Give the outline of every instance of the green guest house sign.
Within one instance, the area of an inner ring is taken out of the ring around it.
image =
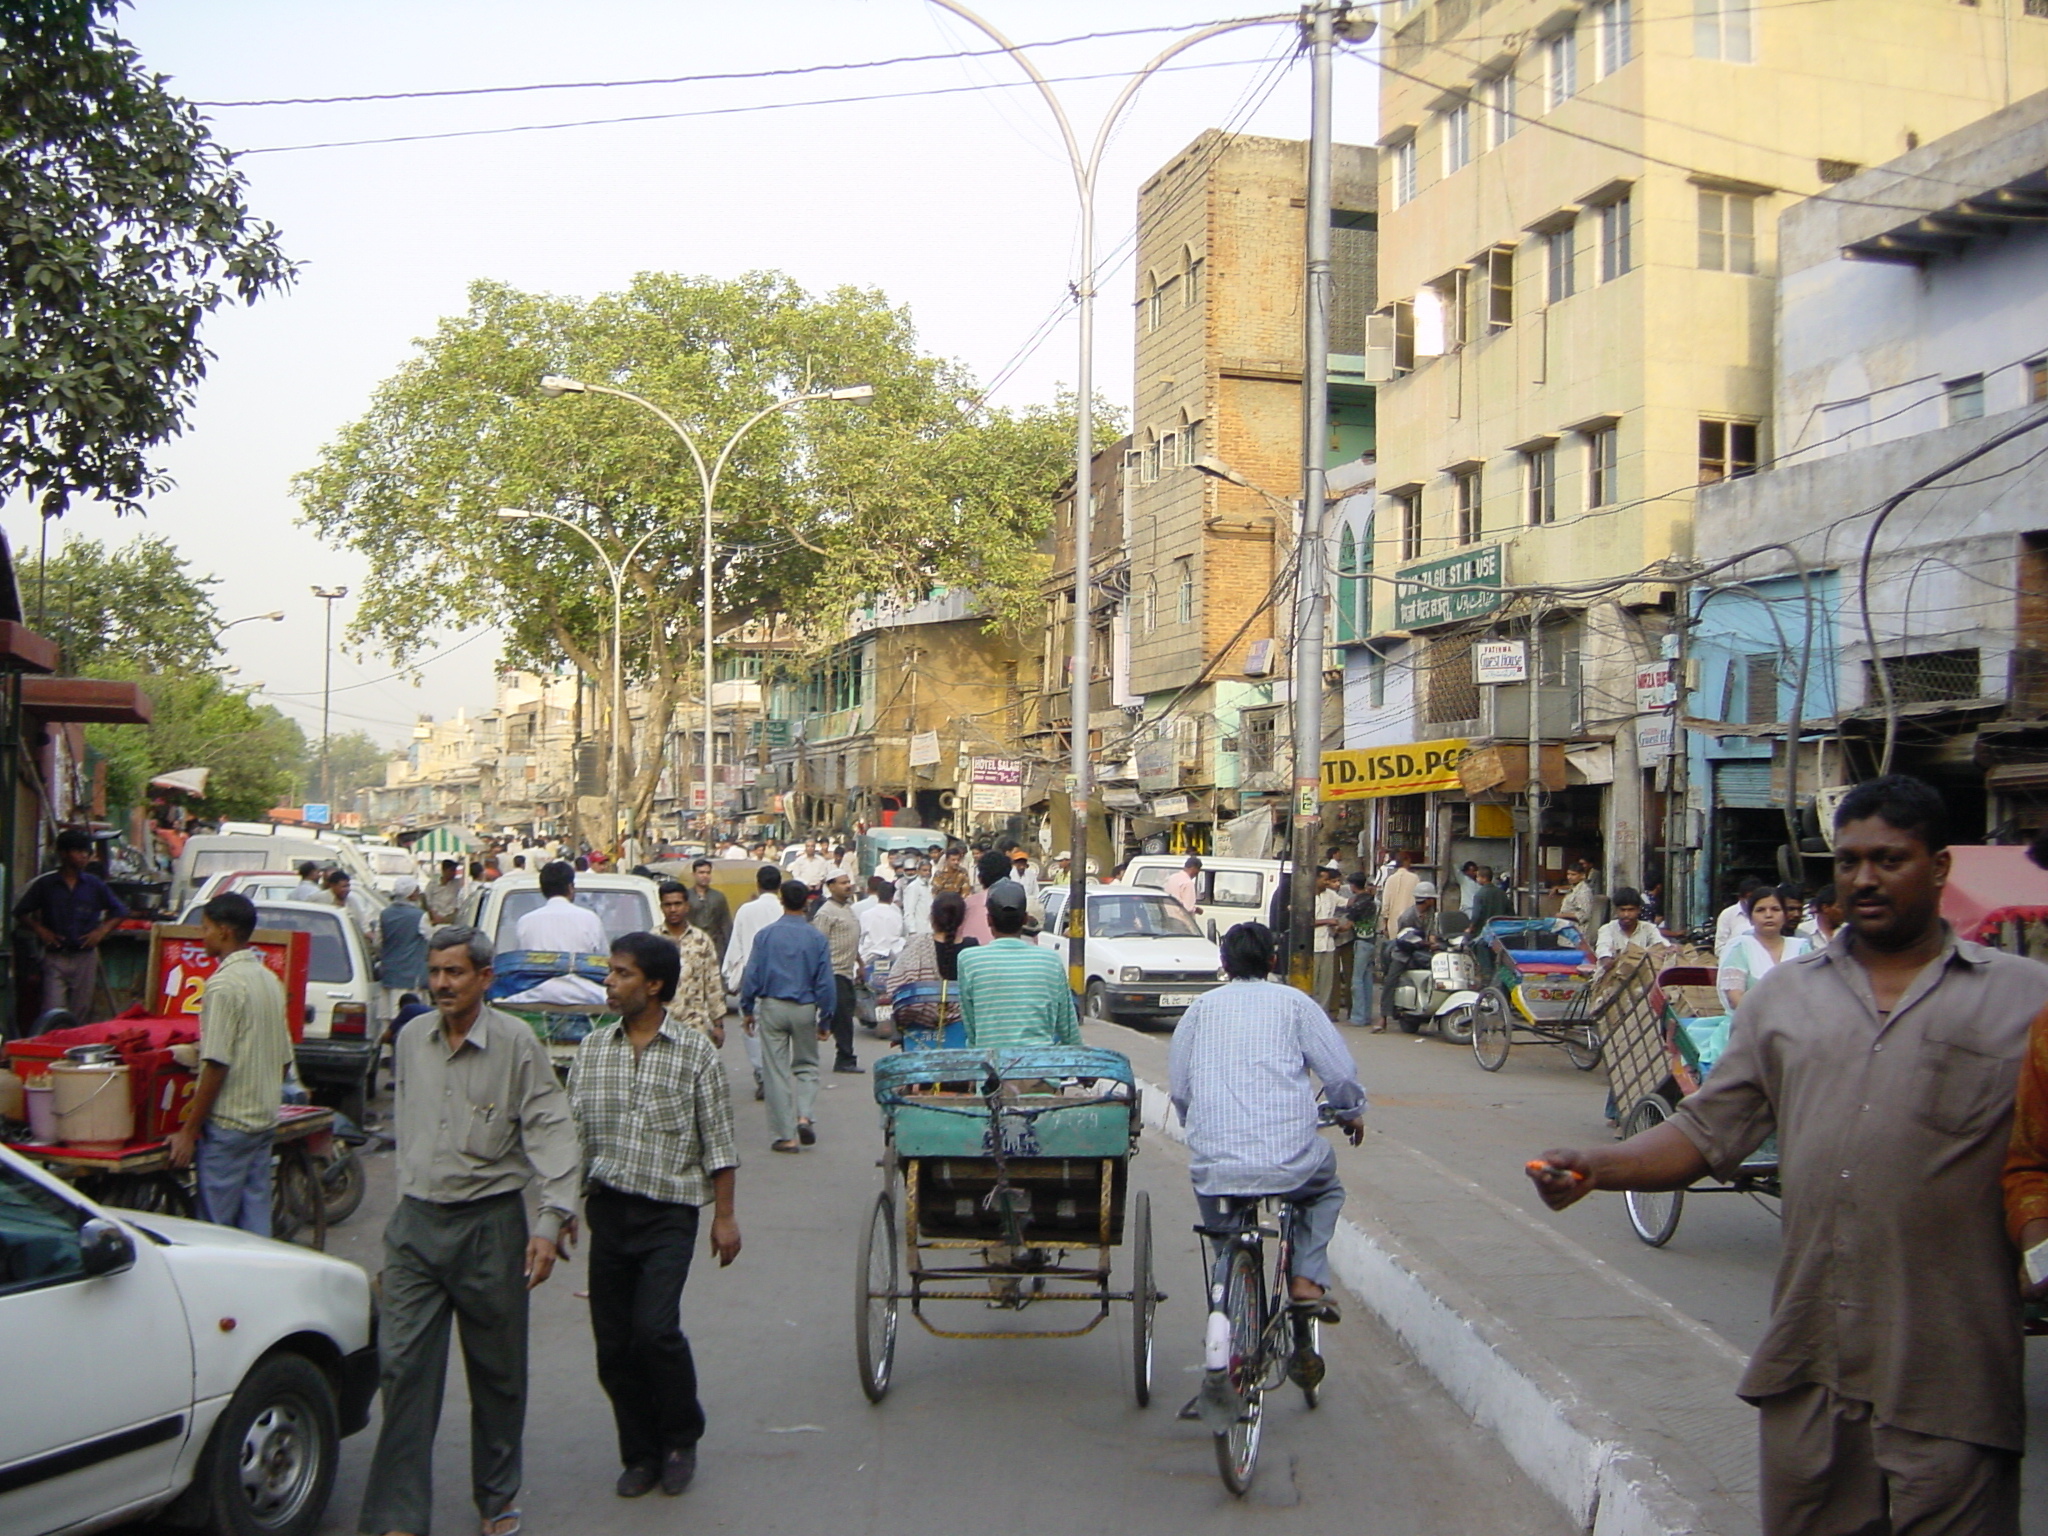
[[[1394,628],[1412,630],[1476,619],[1498,610],[1503,605],[1503,553],[1500,544],[1471,547],[1455,555],[1408,567],[1395,573]]]

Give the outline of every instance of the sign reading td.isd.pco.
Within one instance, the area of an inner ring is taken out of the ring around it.
[[[1333,800],[1370,798],[1457,789],[1461,787],[1457,766],[1469,747],[1467,739],[1442,739],[1397,746],[1323,753],[1321,761],[1322,797]]]

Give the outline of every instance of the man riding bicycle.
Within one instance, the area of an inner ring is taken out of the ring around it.
[[[1233,926],[1220,943],[1227,983],[1191,1003],[1171,1037],[1168,1093],[1186,1128],[1192,1180],[1204,1226],[1224,1225],[1228,1200],[1278,1195],[1298,1210],[1298,1231],[1289,1299],[1327,1322],[1338,1322],[1338,1309],[1329,1296],[1328,1249],[1344,1199],[1333,1148],[1320,1136],[1315,1077],[1352,1145],[1362,1141],[1366,1096],[1346,1047],[1325,1013],[1305,993],[1269,979],[1274,957],[1274,935],[1263,923]]]

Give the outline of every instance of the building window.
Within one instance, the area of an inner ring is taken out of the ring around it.
[[[1160,441],[1154,436],[1143,451],[1143,465],[1142,482],[1148,484],[1154,483],[1160,478],[1162,463]]]
[[[1163,290],[1157,279],[1156,275],[1148,274],[1145,306],[1146,320],[1146,328],[1148,332],[1156,331],[1161,325],[1164,311]]]
[[[1702,420],[1699,425],[1699,484],[1706,485],[1754,473],[1757,465],[1758,426],[1753,422]]]
[[[1894,705],[1904,705],[1971,699],[1982,696],[1981,657],[1976,648],[1882,657],[1882,665],[1889,680]],[[1864,663],[1866,700],[1872,704],[1881,701],[1884,692],[1868,659]]]
[[[1367,657],[1368,701],[1370,707],[1375,709],[1384,708],[1386,701],[1386,680],[1387,658],[1377,651],[1368,650]]]
[[[1751,63],[1755,61],[1753,30],[1753,0],[1693,0],[1695,51],[1696,57],[1735,63]]]
[[[1626,274],[1632,268],[1631,247],[1632,205],[1630,196],[1625,194],[1599,209],[1601,253],[1601,277],[1603,282],[1614,280]]]
[[[1180,561],[1180,578],[1177,595],[1177,622],[1185,624],[1193,622],[1195,601],[1195,580],[1191,559],[1184,557]]]
[[[1511,67],[1487,83],[1482,97],[1488,125],[1489,144],[1496,148],[1505,143],[1519,128],[1519,118],[1516,112],[1516,79]]]
[[[1182,307],[1193,308],[1201,301],[1204,260],[1193,253],[1192,248],[1185,248],[1184,253],[1184,265],[1182,289]]]
[[[2031,360],[2024,365],[2027,383],[2027,399],[2029,403],[2040,403],[2048,400],[2048,357]]]
[[[1158,449],[1162,468],[1177,466],[1180,462],[1180,439],[1177,433],[1167,433],[1160,440]]]
[[[1184,420],[1178,436],[1180,455],[1177,462],[1182,467],[1192,467],[1200,455],[1199,441],[1202,422],[1199,418]]]
[[[1779,659],[1776,653],[1751,654],[1745,658],[1745,688],[1743,724],[1766,725],[1779,723],[1781,717],[1779,696],[1780,688]]]
[[[1576,288],[1576,223],[1567,223],[1562,227],[1548,231],[1544,236],[1547,259],[1547,297],[1551,304],[1573,296]]]
[[[1448,176],[1470,163],[1472,156],[1470,103],[1461,101],[1441,114],[1444,157],[1444,174]]]
[[[1701,189],[1698,194],[1699,242],[1699,264],[1702,269],[1719,270],[1752,275],[1756,273],[1755,198],[1749,195]]]
[[[1947,421],[1951,425],[1962,422],[1981,419],[1984,414],[1984,377],[1980,374],[1947,381],[1943,386]]]
[[[1514,249],[1510,247],[1493,247],[1486,256],[1486,330],[1491,331],[1505,330],[1512,325],[1514,316]]]
[[[1546,97],[1546,110],[1554,110],[1575,95],[1577,90],[1577,35],[1575,29],[1568,28],[1549,39],[1544,48]]]
[[[1417,157],[1415,140],[1411,138],[1394,148],[1392,155],[1392,200],[1396,207],[1403,206],[1415,198],[1417,190]]]
[[[1368,632],[1368,575],[1372,559],[1372,526],[1369,521],[1356,532],[1348,526],[1343,529],[1340,540],[1338,571],[1337,609],[1337,638],[1340,643],[1362,642]]]
[[[1616,73],[1632,59],[1632,0],[1599,0],[1592,8],[1596,29],[1598,67],[1600,79]]]
[[[1529,526],[1538,527],[1553,524],[1556,518],[1556,451],[1554,445],[1543,445],[1523,452],[1526,517]]]
[[[1589,509],[1608,505],[1616,500],[1616,475],[1618,463],[1618,429],[1611,426],[1587,432],[1587,505]]]
[[[1454,485],[1458,542],[1462,545],[1478,544],[1482,535],[1483,515],[1483,501],[1481,471],[1476,468],[1458,472],[1455,476]]]
[[[1394,499],[1400,511],[1400,557],[1403,562],[1418,559],[1422,552],[1422,513],[1419,492],[1395,493]]]
[[[1412,372],[1416,364],[1415,329],[1413,305],[1406,301],[1396,301],[1390,307],[1393,337],[1393,367],[1396,375]]]
[[[1148,576],[1141,609],[1142,632],[1150,634],[1157,629],[1157,576]]]

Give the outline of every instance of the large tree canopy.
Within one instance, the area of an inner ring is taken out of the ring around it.
[[[243,201],[244,183],[193,108],[170,92],[111,27],[118,0],[0,0],[0,414],[0,493],[27,492],[45,516],[61,514],[75,495],[103,498],[126,510],[166,483],[149,452],[180,431],[210,356],[198,339],[203,318],[232,296],[248,303],[292,276],[271,226],[252,219]]]
[[[153,671],[172,672],[211,667],[218,658],[220,621],[209,592],[217,579],[192,575],[181,555],[162,537],[150,534],[114,551],[91,538],[70,538],[45,565],[39,556],[20,566],[20,588],[34,628],[59,643],[66,671],[88,677],[109,657],[120,658]]]
[[[258,820],[270,807],[296,801],[303,782],[308,746],[299,727],[271,706],[255,704],[246,692],[231,688],[216,672],[187,670],[169,674],[127,659],[108,657],[97,667],[98,676],[139,682],[154,706],[154,722],[149,726],[88,726],[88,742],[108,759],[108,802],[111,807],[141,804],[151,777],[195,765],[213,769],[202,806],[209,815]]]
[[[718,491],[714,580],[719,624],[778,612],[828,641],[862,597],[921,594],[939,585],[969,588],[998,619],[1020,617],[1034,605],[1052,496],[1073,458],[1070,410],[989,411],[960,367],[920,353],[908,315],[869,290],[810,296],[782,274],[759,273],[728,281],[652,273],[588,302],[475,283],[467,315],[448,319],[295,485],[309,525],[363,555],[372,570],[352,633],[408,660],[441,629],[489,620],[506,627],[508,663],[545,669],[562,657],[605,677],[612,610],[609,580],[587,542],[551,523],[501,520],[502,507],[554,513],[584,527],[615,561],[645,538],[629,575],[624,627],[627,677],[648,685],[655,741],[661,739],[682,686],[697,666],[703,498],[691,454],[659,418],[631,402],[596,394],[546,400],[536,387],[546,373],[626,390],[659,405],[691,433],[708,464],[754,413],[792,395],[866,383],[876,391],[869,403],[817,402],[769,414],[735,448]],[[629,798],[643,820],[659,769],[641,762]]]

